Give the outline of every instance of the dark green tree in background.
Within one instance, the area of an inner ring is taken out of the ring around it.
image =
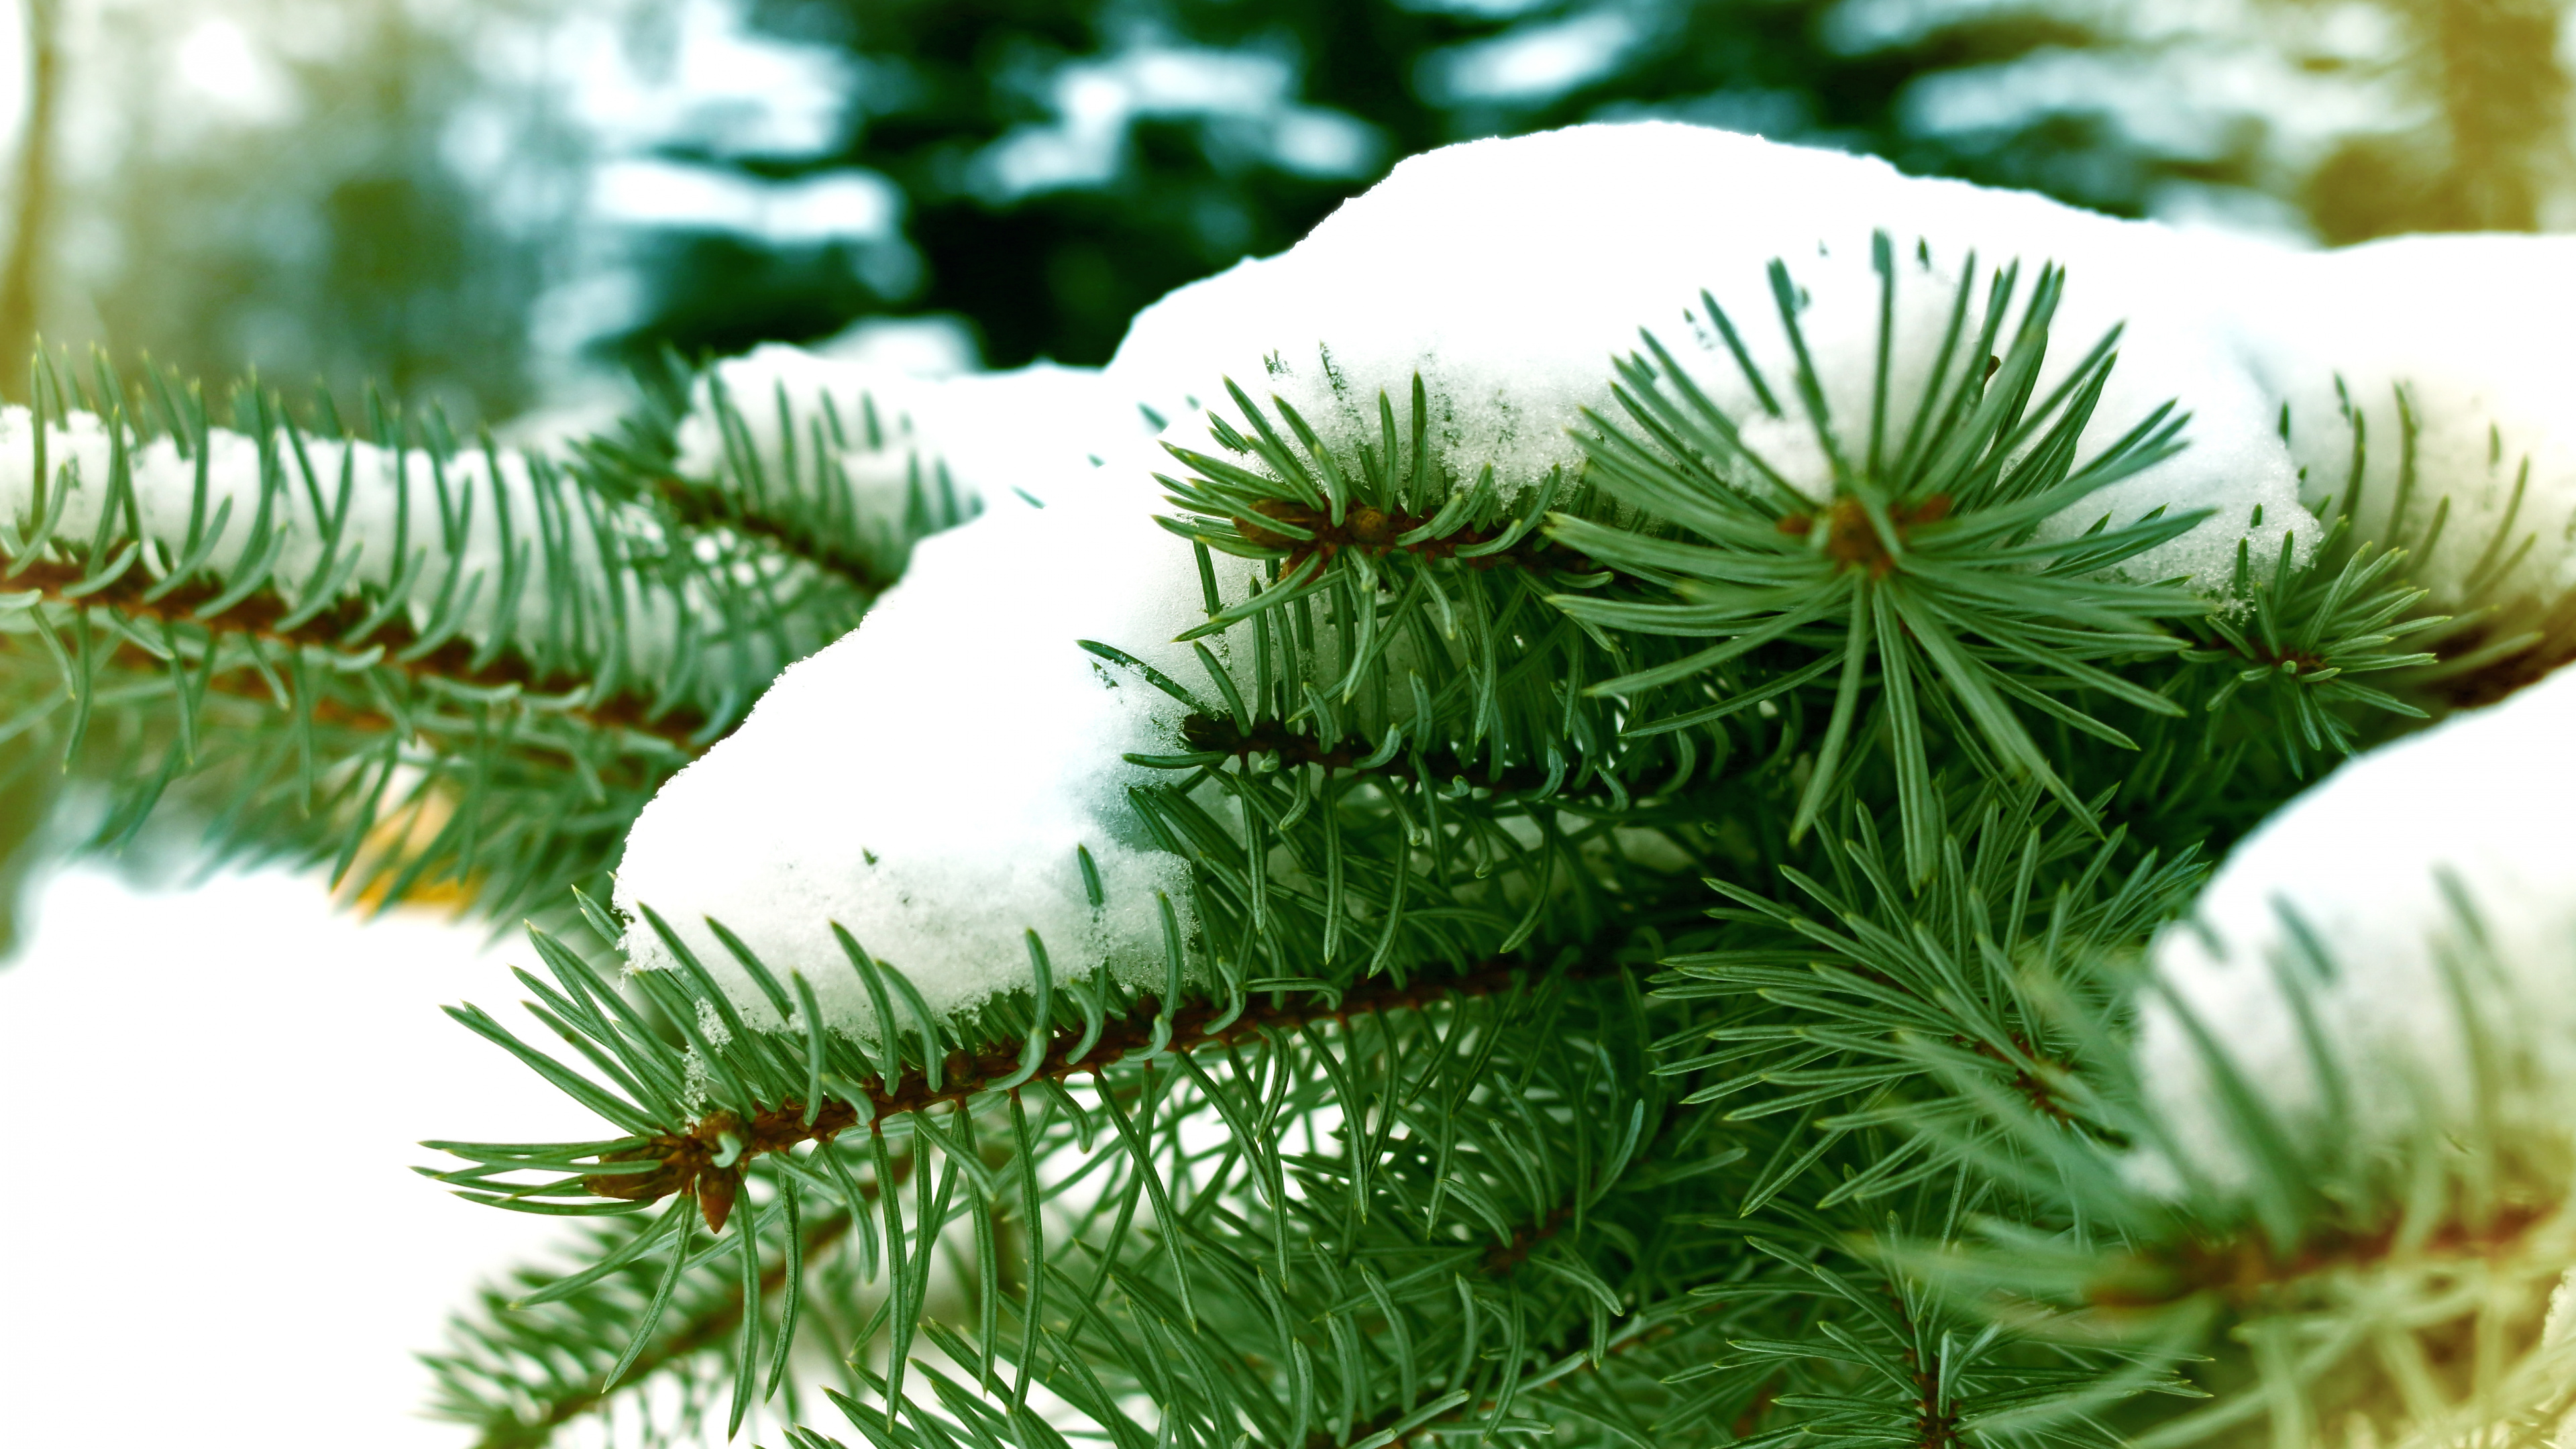
[[[2118,37],[2045,4],[2012,7],[1885,46],[1835,42],[1826,23],[1838,5],[1811,0],[1609,6],[1553,0],[1502,15],[1395,0],[1304,0],[1262,5],[1176,0],[1146,5],[925,0],[763,0],[752,12],[771,31],[847,51],[857,77],[849,142],[831,155],[736,158],[760,175],[793,176],[853,166],[879,171],[902,186],[926,271],[918,293],[866,306],[855,287],[818,281],[812,252],[761,253],[736,236],[670,237],[655,312],[635,339],[725,352],[767,337],[817,335],[878,306],[951,311],[973,319],[996,366],[1047,356],[1070,362],[1104,361],[1135,311],[1182,282],[1286,246],[1401,157],[1461,138],[1541,130],[1598,116],[1672,116],[1887,154],[1913,170],[2037,186],[2092,206],[2137,213],[2156,179],[2178,173],[2242,179],[2242,159],[2201,162],[2154,155],[2108,126],[2047,116],[2009,137],[1912,135],[1896,105],[1905,83],[1926,74],[2013,58],[2047,45],[2107,46]],[[990,178],[996,147],[1058,120],[1054,90],[1149,51],[1267,60],[1289,76],[1293,101],[1347,117],[1368,143],[1347,167],[1301,168],[1243,134],[1258,124],[1216,105],[1138,105],[1118,138],[1114,172],[1095,183],[1007,191]],[[1518,45],[1535,77],[1516,86],[1505,47]],[[749,275],[750,304],[717,279]]]
[[[2335,244],[2414,230],[2553,229],[2575,222],[2561,0],[2254,0],[2228,28],[2166,6],[2025,0],[1929,5],[1837,0],[740,0],[754,33],[838,62],[847,108],[835,143],[793,152],[730,149],[703,137],[662,146],[660,158],[761,185],[867,172],[892,184],[905,211],[888,246],[766,238],[716,221],[638,226],[584,215],[584,178],[600,147],[567,113],[572,78],[531,78],[491,59],[547,25],[605,17],[667,50],[678,6],[474,0],[423,13],[397,4],[239,0],[191,16],[229,16],[259,43],[330,29],[336,43],[268,46],[298,105],[255,124],[228,123],[167,84],[166,61],[187,27],[64,0],[27,11],[58,65],[34,87],[51,134],[22,136],[0,317],[0,355],[23,357],[31,335],[154,355],[205,378],[326,379],[346,396],[365,379],[464,417],[502,418],[553,399],[567,377],[674,346],[689,356],[827,336],[866,315],[944,312],[969,320],[993,365],[1104,360],[1135,310],[1185,281],[1285,246],[1405,156],[1451,141],[1602,119],[1665,116],[1884,155],[1906,170],[2016,186],[2125,216],[2214,206]],[[531,334],[540,297],[606,267],[632,270],[642,305],[587,341]],[[458,155],[464,121],[506,129],[506,167]],[[1032,146],[1055,150],[1053,169],[1005,165]],[[106,148],[112,165],[64,166]]]
[[[1908,171],[2028,188],[2119,215],[2146,215],[2174,186],[2289,203],[2329,242],[2414,230],[2535,227],[2564,174],[2566,78],[2556,62],[2556,0],[2389,0],[2394,48],[2339,49],[2311,5],[2270,6],[2264,34],[2229,37],[2157,29],[2155,8],[2020,2],[1903,9],[1848,0],[1553,0],[1501,5],[1449,0],[1169,0],[1104,5],[1093,0],[756,0],[753,21],[774,34],[841,52],[853,79],[846,141],[826,154],[685,157],[777,180],[865,167],[900,186],[923,267],[915,285],[876,296],[822,247],[766,248],[736,234],[673,231],[652,241],[653,304],[622,349],[733,352],[762,339],[818,337],[867,312],[933,310],[971,318],[993,363],[1105,360],[1135,310],[1183,282],[1288,244],[1403,156],[1458,139],[1533,131],[1589,120],[1665,116],[1884,155]],[[2275,116],[2194,87],[2195,55],[2261,50],[2289,77],[2386,98],[2387,124],[2304,155]],[[1242,95],[1160,96],[1140,69],[1155,58],[1272,68],[1287,106],[1337,116],[1364,142],[1326,166],[1293,153]],[[1031,135],[1076,136],[1104,110],[1106,165],[1080,179],[1013,187],[995,174],[1006,150]],[[2111,95],[2028,86],[2052,72],[2101,75],[2157,98],[2143,117]],[[1992,97],[1963,113],[1931,103],[1939,87]]]

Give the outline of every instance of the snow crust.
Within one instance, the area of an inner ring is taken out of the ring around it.
[[[823,485],[827,466],[845,478],[862,522],[898,529],[916,477],[933,501],[944,486],[965,510],[1033,498],[1044,504],[1065,486],[1080,486],[1102,456],[1151,435],[1152,429],[1135,407],[1116,404],[1097,370],[1036,363],[1013,371],[929,376],[902,368],[770,344],[719,364],[698,383],[691,412],[678,427],[676,469],[685,477],[713,479],[735,471],[713,401],[720,387],[740,416],[751,452],[766,476],[810,490]]]
[[[1462,487],[1489,461],[1501,484],[1522,489],[1581,458],[1569,434],[1586,407],[1612,414],[1610,358],[1637,349],[1640,326],[1658,335],[1740,421],[1760,417],[1754,394],[1704,319],[1691,320],[1703,287],[1716,296],[1791,417],[1751,428],[1757,448],[1818,497],[1830,480],[1790,388],[1791,359],[1765,271],[1779,257],[1812,300],[1801,321],[1848,450],[1865,437],[1879,286],[1869,264],[1872,231],[1887,229],[1900,257],[1897,398],[1918,393],[1967,252],[1989,267],[2021,259],[2024,297],[2045,261],[2071,270],[2041,387],[2051,386],[2114,324],[2127,324],[2120,365],[2083,441],[2088,457],[2171,398],[2194,414],[2185,454],[2091,497],[2059,522],[2071,532],[2105,515],[2127,523],[2155,506],[2217,510],[2199,529],[2130,564],[2141,577],[2189,576],[2213,588],[2229,575],[2240,536],[2274,552],[2287,529],[2313,537],[2271,397],[2238,351],[2227,318],[2247,275],[2267,272],[2281,257],[2259,243],[2085,213],[2033,195],[1905,176],[1884,162],[1668,122],[1602,125],[1454,146],[1403,161],[1383,183],[1337,210],[1292,250],[1185,287],[1141,313],[1106,372],[1110,381],[1176,420],[1175,440],[1207,446],[1200,405],[1224,406],[1225,377],[1265,404],[1275,394],[1345,449],[1375,438],[1377,393],[1404,399],[1417,370],[1440,411],[1436,434]]]
[[[2153,988],[2142,997],[2137,1065],[2150,1113],[2169,1128],[2184,1164],[2220,1185],[2240,1184],[2251,1170],[2202,1054],[2172,1002],[2178,1000],[2294,1135],[2318,1127],[2327,1097],[2282,978],[2300,982],[2351,1099],[2351,1132],[2364,1147],[2411,1139],[2425,1110],[2443,1132],[2472,1130],[2472,1085],[2482,1069],[2513,1082],[2508,1066],[2523,1059],[2532,1071],[2498,1108],[2504,1124],[2566,1136],[2576,1114],[2576,856],[2565,810],[2576,794],[2576,670],[2561,670],[2503,701],[2350,760],[2238,845],[2185,922],[2165,930],[2152,949]],[[2475,1063],[2441,963],[2447,955],[2463,975],[2487,1048]],[[2142,1183],[2171,1192],[2183,1182],[2173,1162],[2149,1153],[2134,1163]],[[2321,973],[2302,952],[2282,910],[2293,913],[2333,965]],[[2485,948],[2445,896],[2446,876],[2469,905]]]
[[[2448,516],[2431,552],[2416,551],[2416,578],[2445,609],[2468,605],[2472,578],[2513,510],[2515,482],[2528,462],[2528,479],[2499,563],[2528,535],[2535,541],[2523,560],[2495,579],[2487,597],[2513,610],[2547,609],[2576,582],[2576,352],[2566,340],[2576,329],[2576,237],[2501,235],[2409,236],[2336,251],[2287,257],[2238,312],[2243,346],[2265,388],[2290,408],[2292,455],[2307,474],[2303,493],[2312,504],[2348,490],[2355,442],[2345,403],[2362,414],[2367,440],[2357,525],[2360,538],[2422,540],[2440,499],[2448,498]],[[2404,459],[2399,389],[2417,422],[2412,500],[2400,527],[2391,529]]]
[[[1178,679],[1200,677],[1187,648],[1161,643],[1204,617],[1192,555],[1132,502],[1073,491],[1047,510],[1001,509],[921,543],[911,568],[852,634],[787,670],[732,735],[664,785],[633,828],[615,886],[620,907],[654,906],[757,1026],[785,1025],[702,920],[710,915],[735,931],[774,973],[804,972],[832,1026],[873,1036],[873,1007],[829,927],[840,922],[872,955],[906,973],[935,1013],[950,1014],[1033,980],[1024,930],[1038,931],[1058,978],[1081,979],[1102,968],[1157,983],[1165,970],[1157,892],[1168,893],[1185,929],[1191,920],[1185,865],[1140,836],[1123,793],[1153,773],[1120,761],[1124,752],[1171,753],[1181,705],[1137,675],[1081,651],[1075,640],[1112,641]],[[642,919],[625,940],[633,969],[669,968],[676,960]],[[1103,907],[1090,907],[1075,848],[1088,847],[1103,883]]]

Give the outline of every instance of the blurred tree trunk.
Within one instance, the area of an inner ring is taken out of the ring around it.
[[[2302,201],[2320,238],[2333,246],[2407,232],[2526,231],[2569,224],[2569,206],[2576,201],[2576,154],[2569,137],[2571,80],[2557,53],[2569,0],[2376,0],[2401,28],[2403,53],[2392,57],[2406,85],[2429,102],[2434,116],[2426,126],[2351,136],[2308,177]],[[2313,10],[2321,0],[2292,0]]]
[[[0,395],[26,397],[28,363],[35,343],[43,243],[52,201],[52,141],[59,96],[58,0],[23,0],[27,25],[27,99],[16,177],[17,205],[5,270],[0,272]]]
[[[2569,80],[2558,61],[2562,8],[2560,0],[2417,0],[2419,34],[2439,68],[2440,97],[2450,136],[2456,201],[2463,229],[2527,231],[2540,227],[2546,193],[2566,168]]]

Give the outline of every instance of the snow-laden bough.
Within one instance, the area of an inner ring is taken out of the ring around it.
[[[2565,825],[2576,791],[2576,671],[2563,670],[2497,705],[2469,712],[2350,760],[2237,846],[2185,922],[2166,929],[2154,946],[2135,1056],[2145,1111],[2169,1139],[2133,1159],[2142,1185],[2177,1192],[2193,1179],[2226,1190],[2243,1186],[2258,1169],[2258,1152],[2226,1082],[2230,1073],[2290,1142],[2327,1142],[2364,1155],[2425,1140],[2501,1137],[2565,1151],[2576,1139],[2576,837]]]
[[[567,526],[563,485],[518,449],[466,448],[450,454],[419,446],[387,448],[366,440],[299,437],[281,431],[267,440],[216,427],[186,445],[166,434],[144,443],[126,423],[124,438],[97,414],[78,410],[48,418],[41,438],[28,408],[0,407],[0,520],[29,533],[41,504],[56,537],[89,538],[111,508],[125,516],[172,561],[191,557],[223,579],[264,563],[277,578],[308,579],[327,562],[334,597],[355,597],[362,589],[395,596],[416,623],[454,603],[458,633],[479,643],[502,624],[520,635],[543,635],[559,581],[582,588],[603,563],[591,529]],[[628,668],[655,668],[670,652],[679,631],[680,601],[656,590],[621,600]],[[562,581],[549,579],[551,541],[564,550]],[[126,492],[114,487],[121,440]],[[514,575],[518,588],[505,596],[502,580]]]
[[[2493,609],[2483,628],[2490,642],[2535,629],[2550,635],[2525,663],[2524,680],[2576,654],[2576,571],[2576,350],[2566,346],[2576,312],[2576,238],[2506,235],[2400,237],[2333,252],[2283,255],[2250,277],[2232,324],[2254,374],[2277,404],[2310,507],[2351,513],[2357,537],[2409,549],[2409,574],[2442,612]]]
[[[1881,162],[1682,126],[1647,123],[1466,144],[1410,160],[1291,250],[1183,288],[1140,315],[1100,382],[1100,411],[1068,427],[1103,444],[1101,471],[1061,455],[1008,482],[1058,506],[980,520],[931,543],[859,631],[788,673],[738,732],[670,784],[634,827],[617,891],[624,906],[650,905],[756,1021],[776,1015],[703,920],[721,920],[773,971],[806,973],[836,1026],[869,1032],[872,1012],[831,925],[907,975],[937,1012],[961,1010],[1031,982],[1026,932],[1037,931],[1057,977],[1160,966],[1165,896],[1187,913],[1182,865],[1141,840],[1123,791],[1141,778],[1120,756],[1171,751],[1183,706],[1077,644],[1111,644],[1178,678],[1198,679],[1196,660],[1167,641],[1204,617],[1191,555],[1148,519],[1161,450],[1120,433],[1136,410],[1169,423],[1162,441],[1207,453],[1221,446],[1207,410],[1230,410],[1229,381],[1260,407],[1283,401],[1346,457],[1375,437],[1381,393],[1403,401],[1422,378],[1446,475],[1463,488],[1487,466],[1506,492],[1581,470],[1585,411],[1612,412],[1612,362],[1657,337],[1799,487],[1824,496],[1827,465],[1794,401],[1772,415],[1734,355],[1786,386],[1796,371],[1769,268],[1777,260],[1830,412],[1849,421],[1868,409],[1879,323],[1873,237],[1889,235],[1900,274],[1891,390],[1926,375],[1957,289],[2017,262],[2025,290],[2047,262],[2069,271],[2042,390],[2121,325],[2120,359],[2080,448],[2092,454],[2170,401],[2190,413],[2187,450],[2087,497],[2053,525],[2062,534],[2163,510],[2207,512],[2201,525],[2125,565],[2132,576],[2223,587],[2243,547],[2264,560],[2312,546],[2320,527],[2300,503],[2298,464],[2281,433],[2282,386],[2316,361],[2294,328],[2245,321],[2309,257],[2080,212],[2037,197],[1903,176]],[[977,407],[935,424],[937,384],[917,384],[907,408],[921,446],[957,458],[947,428],[986,426]],[[659,934],[638,923],[626,940],[638,967],[670,964]],[[1088,851],[1103,891],[1095,908],[1075,849]]]

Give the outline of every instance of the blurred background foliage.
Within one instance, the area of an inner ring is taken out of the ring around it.
[[[660,348],[728,352],[768,339],[885,341],[889,316],[937,319],[902,334],[950,362],[1103,361],[1134,311],[1177,284],[1286,244],[1405,155],[1450,141],[1604,118],[1668,116],[1884,155],[1906,169],[2034,188],[2089,207],[2333,244],[2410,230],[2576,227],[2566,4],[2554,0],[644,0],[19,0],[0,47],[11,139],[0,358],[24,358],[31,336],[152,356],[197,374],[353,390],[366,378],[467,421],[598,416],[625,361]],[[1581,225],[1582,197],[1530,197],[1459,227]]]

